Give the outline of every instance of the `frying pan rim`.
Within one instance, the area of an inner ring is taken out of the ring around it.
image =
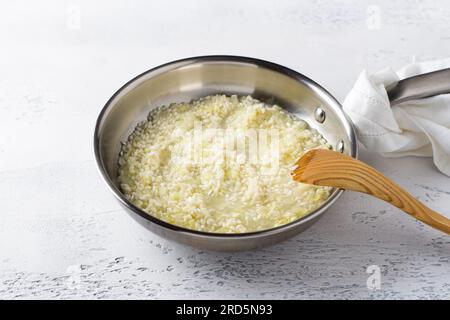
[[[107,172],[102,160],[100,148],[100,137],[102,125],[104,118],[115,99],[128,88],[142,78],[152,73],[156,75],[185,66],[201,62],[224,62],[247,63],[261,67],[286,75],[295,80],[305,84],[317,94],[318,91],[322,93],[322,98],[327,98],[331,106],[333,104],[339,108],[333,108],[337,113],[339,119],[343,125],[351,143],[349,147],[349,155],[357,159],[358,153],[356,135],[353,123],[346,114],[338,100],[323,87],[308,77],[296,71],[281,65],[268,61],[250,57],[231,55],[205,55],[203,56],[196,56],[172,61],[155,67],[141,73],[130,80],[122,86],[110,97],[101,110],[97,118],[95,126],[93,143],[95,160],[97,168],[102,178],[116,198],[122,205],[141,217],[164,228],[181,233],[186,233],[197,237],[218,238],[230,239],[231,238],[251,238],[278,233],[288,230],[315,218],[323,214],[342,194],[344,190],[339,189],[335,190],[327,200],[319,207],[305,216],[287,224],[268,229],[244,233],[219,233],[200,231],[186,228],[165,222],[140,209],[129,201],[124,196],[114,183]]]

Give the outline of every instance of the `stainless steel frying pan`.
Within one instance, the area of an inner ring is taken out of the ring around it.
[[[113,95],[103,108],[97,120],[94,137],[94,148],[97,165],[101,175],[115,196],[133,218],[146,228],[160,236],[186,244],[206,249],[232,251],[247,250],[267,246],[291,237],[305,230],[320,218],[324,213],[342,194],[343,190],[335,190],[329,198],[320,208],[300,219],[286,225],[263,231],[238,234],[223,234],[194,231],[166,223],[144,212],[126,199],[119,189],[117,179],[117,164],[121,145],[140,121],[144,120],[152,109],[175,102],[184,102],[217,93],[243,95],[250,95],[260,100],[275,103],[303,119],[320,132],[335,149],[353,157],[357,157],[357,143],[355,131],[351,122],[344,112],[340,104],[328,91],[312,80],[297,72],[277,64],[252,58],[233,56],[202,56],[175,61],[160,66],[143,73],[128,82]],[[448,69],[403,80],[388,90],[392,104],[450,92],[450,69]]]

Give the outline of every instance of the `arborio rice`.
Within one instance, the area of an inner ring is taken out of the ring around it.
[[[286,224],[305,216],[323,203],[330,193],[330,188],[301,184],[293,181],[290,174],[292,167],[301,154],[312,148],[329,148],[328,144],[316,130],[309,128],[305,122],[286,113],[278,106],[267,105],[249,96],[245,97],[213,95],[188,103],[173,104],[168,107],[158,109],[151,113],[149,120],[138,125],[123,148],[119,160],[119,180],[122,191],[131,202],[148,213],[166,222],[187,228],[206,232],[239,233],[262,230]],[[266,161],[262,160],[261,150],[265,150],[270,159]],[[256,131],[258,144],[256,150],[253,144]],[[261,142],[267,142],[268,147],[264,148]]]

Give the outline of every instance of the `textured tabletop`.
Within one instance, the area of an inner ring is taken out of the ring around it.
[[[342,101],[363,68],[373,71],[389,66],[397,68],[408,62],[448,56],[450,52],[449,24],[450,4],[447,0],[325,1],[132,1],[55,1],[38,2],[12,1],[1,3],[0,15],[0,298],[320,298],[396,298],[450,298],[450,238],[414,220],[397,209],[364,195],[348,192],[309,230],[288,241],[262,250],[242,253],[218,253],[201,251],[164,240],[143,229],[127,216],[106,188],[96,171],[92,149],[94,123],[101,108],[115,90],[140,72],[165,62],[184,57],[209,54],[231,54],[252,56],[280,63],[311,77],[327,88]],[[429,158],[386,159],[363,150],[360,157],[390,177],[437,211],[450,215],[450,179],[437,171]]]

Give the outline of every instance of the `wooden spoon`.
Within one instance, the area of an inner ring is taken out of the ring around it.
[[[364,163],[349,156],[333,151],[322,149],[315,149],[307,152],[298,160],[292,174],[294,180],[303,183],[332,187],[366,193],[373,196],[390,203],[419,220],[450,235],[450,219],[428,208],[414,197],[375,169]]]

